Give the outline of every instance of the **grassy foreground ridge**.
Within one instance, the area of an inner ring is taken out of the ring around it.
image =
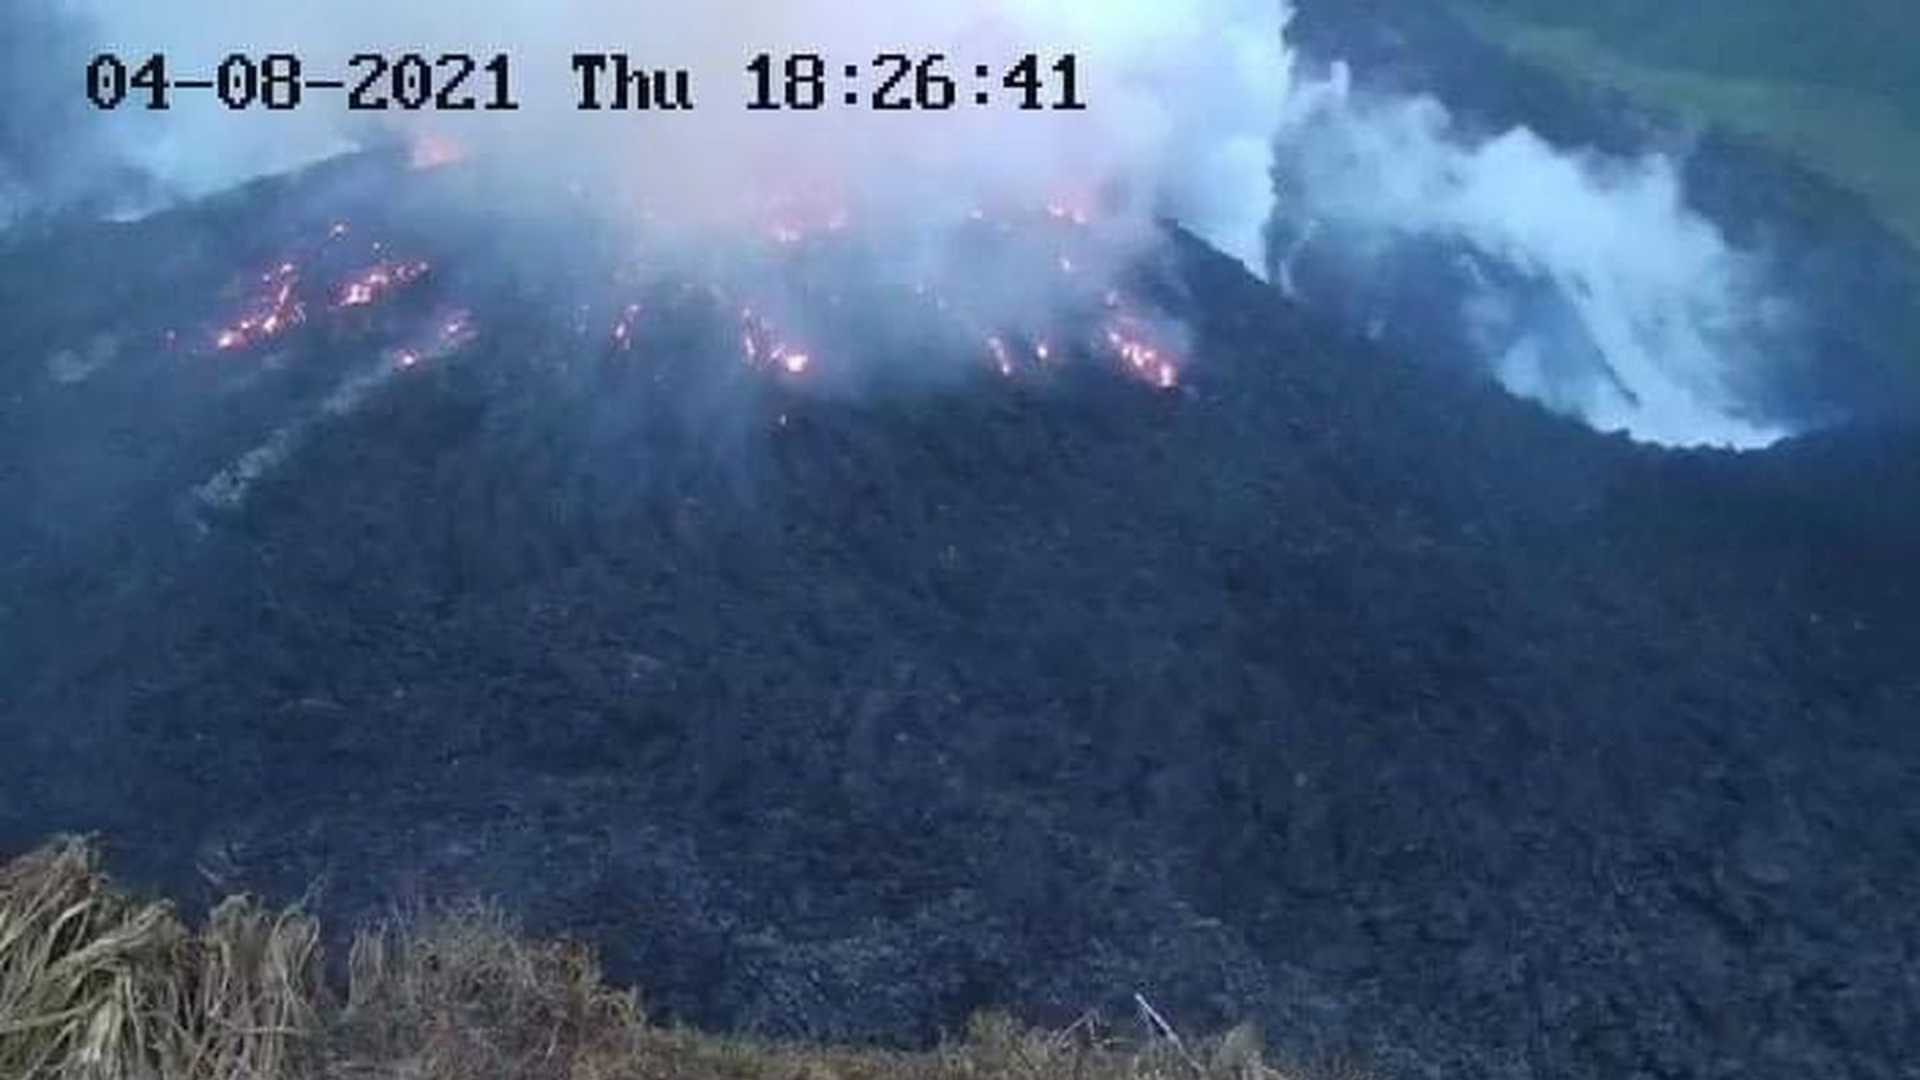
[[[66,838],[0,868],[0,1078],[23,1080],[603,1080],[676,1077],[716,1080],[1282,1080],[1290,1076],[1265,1064],[1257,1036],[1245,1026],[1205,1043],[1185,1043],[1148,1010],[1159,1036],[1124,1044],[1105,1037],[1090,1019],[1058,1033],[1034,1030],[1000,1017],[979,1017],[965,1039],[925,1053],[775,1045],[651,1025],[634,994],[607,986],[590,951],[572,944],[529,942],[498,909],[476,904],[362,930],[352,940],[341,986],[329,984],[317,920],[296,909],[275,911],[243,896],[226,900],[197,931],[186,926],[167,903],[138,899],[112,887],[88,841]]]

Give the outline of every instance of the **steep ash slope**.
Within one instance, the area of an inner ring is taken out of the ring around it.
[[[1920,933],[1920,787],[1912,728],[1920,468],[1911,431],[1846,432],[1749,457],[1663,453],[1596,436],[1466,379],[1402,363],[1317,326],[1226,260],[1175,234],[1139,286],[1192,327],[1192,360],[1177,391],[1155,390],[1086,361],[1028,380],[979,373],[825,394],[712,360],[718,314],[694,293],[658,295],[632,349],[573,332],[570,296],[602,277],[594,244],[568,237],[561,258],[499,272],[498,240],[422,212],[456,176],[388,178],[378,203],[347,176],[362,162],[133,227],[23,239],[4,265],[0,495],[5,497],[0,846],[15,850],[52,828],[102,828],[137,875],[179,888],[252,887],[291,896],[319,878],[327,907],[356,913],[410,894],[489,893],[596,942],[676,1017],[819,1035],[914,1039],[990,1003],[1065,1016],[1142,991],[1186,1024],[1253,1016],[1290,1052],[1356,1049],[1388,1075],[1900,1076],[1920,1035],[1907,1005]],[[344,218],[448,270],[355,323],[312,321],[245,359],[142,348],[243,266]],[[347,408],[321,405],[458,307],[479,333],[459,351],[380,376]],[[206,499],[206,482],[292,424],[299,437],[237,500]],[[852,296],[847,339],[893,350],[878,299]]]

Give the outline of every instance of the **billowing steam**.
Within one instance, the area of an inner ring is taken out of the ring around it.
[[[1308,288],[1296,278],[1305,262],[1337,277],[1344,304],[1378,307],[1358,314],[1382,334],[1400,317],[1415,334],[1456,334],[1507,388],[1606,429],[1657,443],[1751,447],[1772,443],[1787,433],[1778,424],[1743,415],[1739,384],[1759,370],[1767,350],[1787,347],[1789,318],[1767,293],[1764,267],[1686,204],[1675,164],[1665,157],[1613,160],[1560,150],[1523,128],[1488,138],[1467,136],[1438,102],[1427,98],[1371,98],[1353,91],[1347,73],[1337,65],[1327,79],[1295,92],[1279,135],[1275,273],[1283,289]]]
[[[709,0],[696,4],[612,0],[494,1],[448,7],[369,0],[307,0],[269,5],[224,0],[181,0],[133,5],[111,0],[81,0],[106,41],[129,52],[165,51],[178,70],[208,71],[230,52],[297,52],[312,71],[341,72],[356,51],[510,53],[522,112],[419,116],[409,123],[500,159],[511,157],[527,182],[583,183],[643,210],[653,219],[702,226],[764,225],[772,203],[833,207],[875,227],[958,219],[981,205],[1102,202],[1103,211],[1144,224],[1160,212],[1191,222],[1213,241],[1258,267],[1267,196],[1267,142],[1279,119],[1288,73],[1281,0],[1001,0],[885,5],[856,0]],[[361,136],[333,102],[286,114],[234,114],[205,101],[118,120],[138,163],[191,191],[313,159]],[[840,107],[842,63],[867,64],[882,52],[945,53],[965,89],[962,107],[935,115]],[[575,52],[621,52],[648,66],[691,69],[698,107],[694,112],[629,115],[578,112]],[[971,105],[973,63],[991,63],[998,74],[1026,53],[1080,56],[1088,112],[1021,112],[1004,99],[984,108]],[[834,73],[828,107],[815,112],[749,112],[747,62],[760,52],[821,54]]]
[[[9,81],[79,97],[78,59],[101,49],[168,55],[176,71],[209,72],[227,53],[297,52],[314,72],[341,73],[355,51],[511,53],[524,112],[368,120],[321,101],[291,113],[234,113],[203,97],[164,113],[78,114],[70,107],[45,110],[57,128],[16,112],[0,152],[0,201],[76,197],[76,177],[147,177],[132,200],[203,192],[399,133],[441,153],[472,154],[506,178],[505,195],[585,191],[613,217],[645,227],[656,246],[738,265],[728,252],[857,224],[887,280],[935,283],[1000,356],[1009,330],[1031,344],[1050,322],[1044,309],[1106,296],[1120,267],[1154,240],[1156,217],[1171,216],[1309,304],[1341,306],[1417,352],[1439,350],[1437,327],[1509,388],[1603,428],[1671,444],[1763,445],[1786,433],[1777,424],[1743,415],[1741,385],[1782,332],[1780,305],[1767,301],[1762,270],[1686,204],[1673,164],[1660,158],[1612,162],[1556,148],[1525,131],[1471,138],[1432,100],[1359,96],[1337,66],[1328,79],[1303,80],[1285,38],[1288,0],[966,0],[889,6],[862,0],[652,0],[478,0],[455,7],[374,0],[152,0],[30,0],[7,20],[60,43],[16,58]],[[1072,53],[1081,57],[1087,112],[1022,112],[1003,103],[933,115],[830,107],[814,113],[746,111],[748,58],[802,50],[856,63],[882,52],[947,53],[958,67]],[[692,70],[700,108],[683,114],[578,113],[573,53],[625,52],[648,64]],[[1008,263],[981,264],[953,238],[984,215],[1044,213],[1097,227],[1100,236],[1032,273]],[[1162,372],[1160,353],[1115,345],[1142,372]],[[116,171],[95,166],[102,146],[117,148]]]

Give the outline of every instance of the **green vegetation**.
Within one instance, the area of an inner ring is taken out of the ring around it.
[[[136,900],[114,889],[100,872],[95,851],[83,841],[65,840],[0,868],[0,1075],[10,1080],[798,1080],[1286,1080],[1264,1062],[1257,1037],[1246,1027],[1204,1044],[1185,1044],[1167,1028],[1147,1043],[1121,1044],[1102,1037],[1090,1020],[1061,1032],[1040,1032],[994,1016],[976,1020],[965,1040],[922,1053],[766,1044],[650,1025],[633,994],[607,987],[591,954],[574,945],[528,942],[500,912],[478,904],[364,931],[353,939],[341,993],[325,984],[318,923],[298,911],[274,912],[242,897],[224,902],[197,933],[182,924],[168,904]]]
[[[1456,8],[1483,35],[1516,53],[1573,77],[1608,85],[1649,103],[1754,136],[1865,196],[1885,220],[1911,243],[1920,246],[1920,53],[1920,6],[1905,0],[1836,0],[1822,5],[1776,0],[1650,5],[1634,0],[1601,0],[1580,6],[1559,0],[1452,0]]]

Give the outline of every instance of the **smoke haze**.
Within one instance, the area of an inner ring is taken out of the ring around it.
[[[984,203],[1105,200],[1107,210],[1143,223],[1161,211],[1191,222],[1219,246],[1259,266],[1269,139],[1286,96],[1287,59],[1280,35],[1285,12],[1276,0],[1204,0],[1173,5],[1137,0],[1052,4],[1029,0],[890,6],[835,0],[775,4],[746,0],[680,5],[573,0],[550,4],[404,5],[358,0],[263,5],[205,0],[139,5],[83,0],[100,41],[127,54],[166,53],[177,70],[207,71],[229,52],[295,51],[313,71],[342,71],[355,51],[508,53],[514,57],[521,114],[442,115],[409,121],[514,165],[530,181],[589,184],[609,198],[627,199],[658,219],[710,227],[760,219],[771,201],[842,207],[875,226],[957,217]],[[1026,52],[1080,55],[1087,113],[1024,113],[1003,102],[934,116],[829,107],[818,112],[750,113],[747,60],[761,52],[817,52],[838,63],[867,61],[879,52],[946,53],[958,67],[988,61],[1001,71]],[[184,190],[202,191],[325,156],[366,135],[328,102],[292,114],[232,113],[200,100],[179,105],[169,114],[115,117],[136,162]],[[578,113],[570,58],[575,52],[626,52],[645,65],[691,68],[701,108],[682,115]]]
[[[312,71],[339,73],[355,51],[511,53],[523,113],[411,117],[407,138],[451,139],[529,191],[590,190],[610,211],[699,246],[761,239],[770,223],[851,219],[889,244],[900,277],[933,263],[947,280],[986,279],[952,252],[951,230],[983,207],[1068,206],[1097,215],[1107,243],[1070,289],[1076,301],[1153,239],[1155,218],[1170,216],[1285,289],[1301,252],[1340,264],[1363,293],[1424,244],[1449,250],[1460,273],[1423,282],[1424,302],[1447,306],[1486,369],[1510,389],[1605,429],[1660,443],[1761,446],[1789,432],[1783,424],[1744,415],[1741,388],[1790,322],[1784,305],[1767,293],[1765,267],[1689,207],[1671,160],[1605,160],[1553,146],[1527,131],[1468,136],[1434,100],[1355,95],[1339,67],[1323,78],[1303,79],[1283,33],[1292,12],[1283,0],[1000,0],[879,6],[854,0],[721,0],[693,5],[585,0],[402,5],[378,0],[295,0],[269,6],[238,0],[31,0],[8,16],[13,100],[46,101],[46,110],[8,112],[0,209],[99,199],[100,176],[120,177],[119,205],[152,205],[156,192],[185,197],[310,162],[390,134],[324,100],[295,113],[231,112],[202,97],[162,114],[79,110],[80,63],[97,51],[167,54],[176,72],[209,72],[227,53],[297,52]],[[1087,113],[1023,113],[1004,104],[929,116],[830,107],[817,113],[749,113],[746,59],[759,52],[816,51],[838,62],[890,51],[947,53],[959,65],[1072,52],[1082,57]],[[701,108],[685,115],[577,113],[569,57],[575,52],[627,51],[644,63],[693,69]],[[998,265],[992,287],[969,299],[985,319],[1018,316],[1064,287],[1053,280],[1009,279]]]

